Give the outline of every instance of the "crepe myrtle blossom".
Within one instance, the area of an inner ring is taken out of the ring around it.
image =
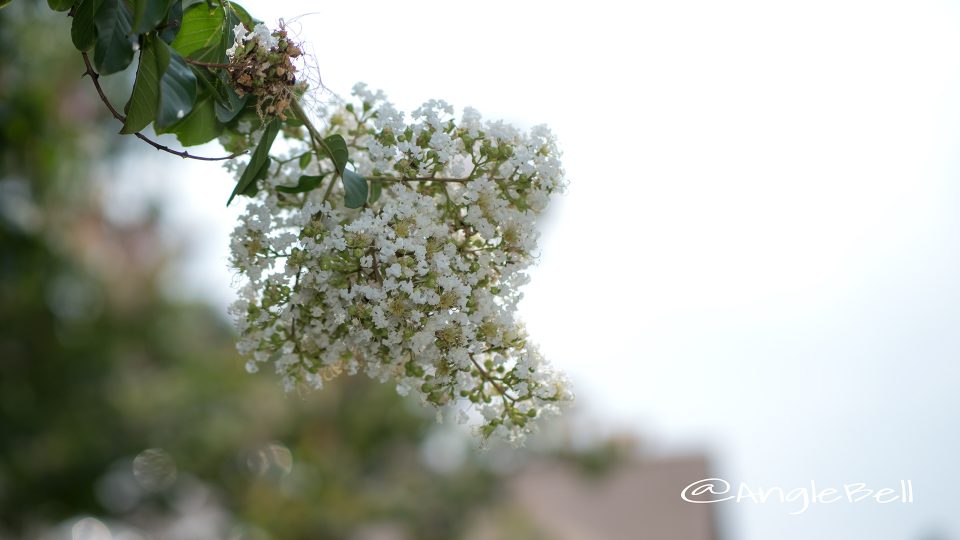
[[[553,194],[566,187],[557,147],[551,131],[541,126],[524,133],[500,121],[484,121],[475,110],[467,108],[456,122],[451,106],[442,101],[428,101],[408,118],[376,92],[359,83],[354,89],[355,103],[325,109],[327,136],[338,132],[349,144],[354,167],[382,195],[358,209],[345,208],[343,187],[330,160],[312,159],[307,143],[288,136],[289,155],[273,160],[260,190],[248,205],[232,237],[232,264],[245,279],[232,311],[240,332],[239,351],[249,357],[248,372],[270,364],[288,388],[318,387],[337,375],[361,373],[395,385],[400,394],[413,394],[432,407],[455,409],[461,421],[474,422],[479,437],[499,436],[518,443],[533,427],[533,418],[558,411],[558,405],[573,398],[565,378],[546,362],[515,315],[537,243],[535,222]],[[322,178],[320,188],[299,192],[293,188],[303,177]]]

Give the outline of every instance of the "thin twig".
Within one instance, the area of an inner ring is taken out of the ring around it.
[[[126,123],[126,117],[117,111],[105,94],[99,82],[100,74],[96,72],[91,63],[87,52],[81,52],[86,69],[83,75],[90,77],[101,100],[111,113],[113,117],[122,123]],[[157,149],[180,157],[186,159],[191,159],[203,161],[218,161],[232,159],[246,152],[239,152],[223,157],[206,157],[193,155],[185,151],[176,151],[153,140],[138,132],[133,135]]]
[[[492,384],[502,397],[512,402],[516,402],[518,400],[508,394],[504,388],[491,377],[475,359],[472,353],[468,355],[471,361],[477,369],[483,379]]]

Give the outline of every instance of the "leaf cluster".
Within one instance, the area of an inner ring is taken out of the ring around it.
[[[134,89],[124,108],[125,118],[121,132],[127,134],[137,133],[152,123],[157,133],[174,133],[185,147],[205,143],[217,137],[242,111],[244,104],[221,79],[191,63],[223,58],[226,47],[231,43],[233,28],[236,24],[253,24],[253,20],[243,8],[232,2],[213,4],[180,0],[47,0],[53,10],[67,11],[73,16],[71,35],[74,46],[83,53],[92,53],[94,66],[101,76],[121,72],[130,66],[139,52]]]
[[[131,94],[125,105],[121,134],[137,134],[152,124],[155,132],[174,134],[182,145],[191,146],[206,143],[228,132],[236,133],[238,125],[262,126],[265,130],[227,204],[237,195],[253,196],[258,190],[257,182],[268,175],[269,153],[279,133],[302,133],[301,127],[306,125],[318,160],[328,158],[335,164],[336,174],[344,183],[347,207],[356,208],[364,205],[373,193],[366,179],[347,168],[349,158],[343,138],[319,137],[292,94],[284,95],[285,102],[271,103],[272,116],[264,116],[263,97],[250,87],[249,72],[232,69],[226,52],[235,42],[235,30],[240,25],[251,31],[258,22],[238,3],[223,0],[47,0],[51,9],[68,12],[72,16],[71,39],[78,50],[91,56],[99,76],[123,72],[136,62],[136,76]],[[294,80],[292,64],[285,62],[281,73],[271,73],[287,82]],[[294,188],[303,191],[319,187],[322,179],[308,179]],[[294,45],[287,54],[292,58],[300,55]],[[288,108],[295,113],[290,118],[282,113]]]

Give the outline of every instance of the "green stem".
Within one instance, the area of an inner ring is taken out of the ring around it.
[[[328,201],[333,188],[336,183],[336,177],[332,178],[325,191],[323,197],[322,202],[324,202]]]
[[[503,387],[490,377],[490,376],[486,371],[474,358],[473,354],[469,354],[469,358],[478,371],[482,379],[492,384],[506,404],[506,400],[516,403],[517,399],[509,395]]]
[[[337,177],[342,178],[343,172],[334,159],[332,150],[328,146],[319,132],[310,120],[308,116],[298,101],[293,99],[290,106],[295,115],[304,125],[310,134],[311,142],[318,159],[319,160],[324,158],[324,153],[330,158],[334,165],[337,174],[332,176],[323,197],[323,202],[327,201],[337,180]]]
[[[314,144],[314,149],[317,154],[318,159],[324,158],[319,147],[322,147],[324,152],[333,160],[333,152],[326,143],[322,136],[312,123],[304,110],[297,100],[293,99],[290,106],[296,116],[307,128],[310,134]],[[334,165],[337,170],[337,174],[342,176],[343,171],[334,160]]]

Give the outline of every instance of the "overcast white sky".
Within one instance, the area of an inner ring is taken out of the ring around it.
[[[332,2],[244,0],[253,15],[272,24],[282,17],[312,50],[326,86],[344,96],[358,79],[383,90],[408,112],[428,98],[441,98],[526,127],[546,122],[559,136],[571,185],[546,224],[541,257],[522,308],[530,330],[551,360],[571,372],[583,411],[608,426],[633,429],[664,450],[707,449],[724,479],[769,487],[866,482],[878,488],[911,478],[917,499],[913,504],[816,506],[802,516],[787,516],[790,506],[741,504],[721,506],[727,537],[748,540],[833,538],[960,539],[960,517],[950,484],[960,483],[960,366],[960,187],[960,8],[952,2],[756,1],[704,2]],[[229,300],[226,248],[236,209],[222,209],[233,182],[214,165],[195,163],[177,196],[174,219],[194,235],[196,252],[185,290],[202,291],[221,304]]]

